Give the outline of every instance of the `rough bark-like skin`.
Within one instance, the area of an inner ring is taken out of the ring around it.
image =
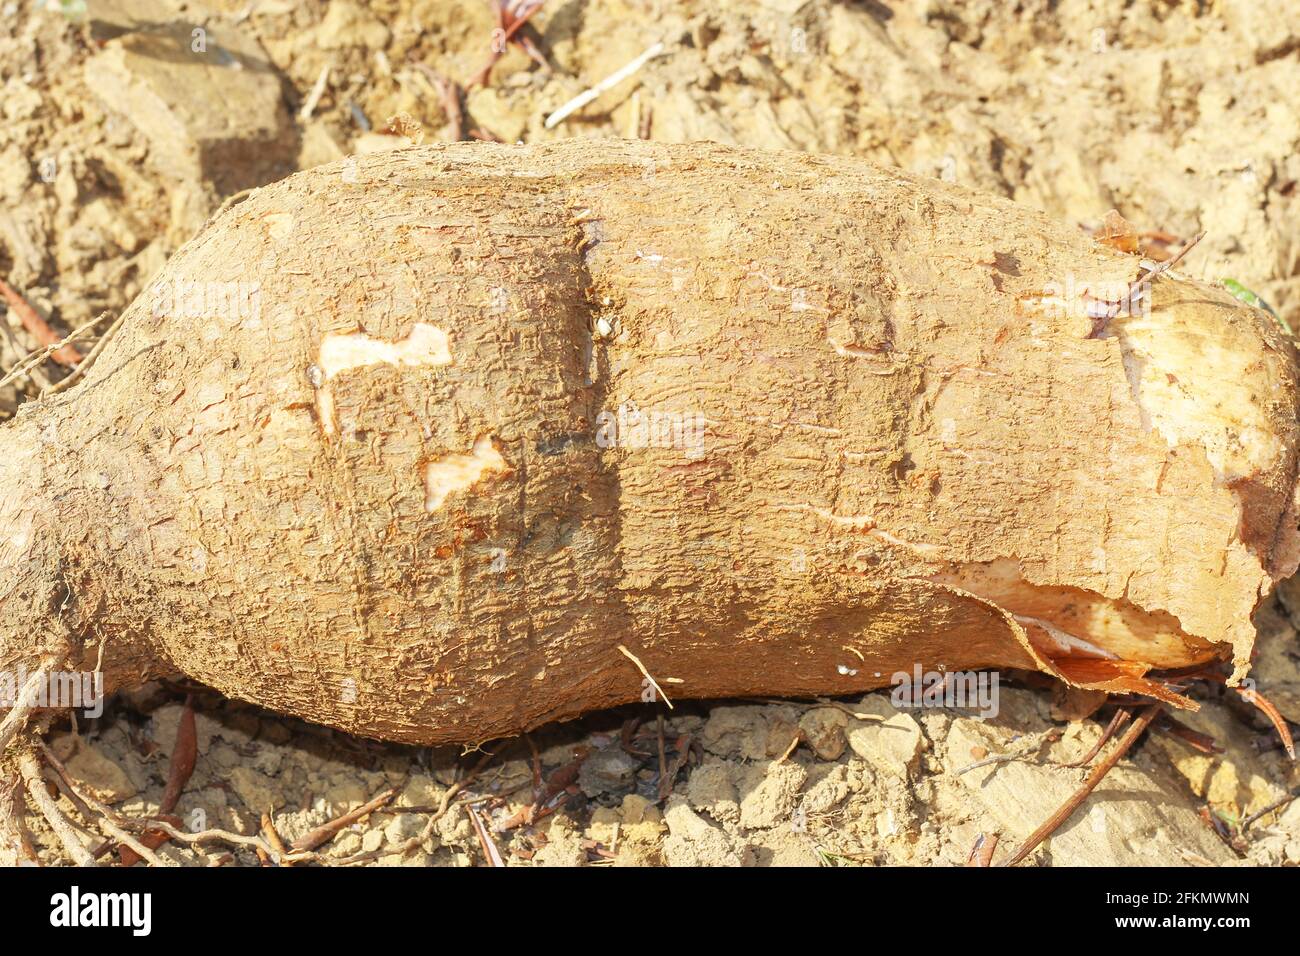
[[[617,645],[634,652],[672,696],[840,694],[889,683],[895,672],[999,666],[1058,672],[1080,685],[1127,688],[1146,670],[1233,655],[1243,674],[1253,636],[1250,614],[1267,587],[1295,567],[1296,383],[1291,349],[1263,315],[1208,287],[1161,276],[1149,320],[1114,319],[1098,339],[1076,296],[1044,288],[1135,278],[1137,261],[1097,246],[1073,228],[997,199],[854,161],[700,146],[572,142],[543,147],[463,145],[409,149],[315,169],[254,193],[176,254],[158,282],[260,283],[260,311],[204,307],[158,317],[146,291],[83,384],[26,412],[0,434],[0,665],[11,667],[69,642],[92,662],[101,637],[112,682],[175,668],[232,696],[362,734],[410,742],[475,741],[642,697],[642,676]],[[680,447],[606,447],[619,406],[703,417],[703,440]],[[322,343],[358,333],[390,350],[389,360],[323,368]],[[449,361],[420,360],[412,335],[420,323],[444,334]],[[464,479],[430,495],[430,465]]]

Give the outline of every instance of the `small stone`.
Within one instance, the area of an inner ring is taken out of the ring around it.
[[[881,717],[880,721],[855,720],[847,733],[848,744],[853,751],[877,769],[906,781],[917,765],[925,742],[920,726],[910,715],[894,708],[886,698],[878,695],[869,695],[854,709]]]
[[[768,828],[792,821],[801,789],[808,778],[805,769],[797,764],[787,762],[770,764],[765,771],[760,766],[752,769],[752,778],[758,778],[757,785],[748,788],[740,803],[740,825],[744,828]]]
[[[606,807],[597,807],[593,810],[586,832],[588,838],[607,846],[614,840],[615,827],[621,827],[622,823],[621,813],[618,809]]]
[[[285,753],[278,747],[259,747],[249,763],[249,767],[267,776],[273,776],[278,773],[282,765]]]
[[[1214,808],[1235,817],[1251,814],[1282,796],[1284,789],[1271,778],[1267,759],[1252,746],[1253,730],[1223,701],[1205,701],[1198,711],[1178,715],[1193,730],[1209,735],[1223,749],[1223,753],[1203,754],[1177,738],[1156,737],[1156,745],[1165,751],[1176,770],[1187,778],[1191,790]]]
[[[693,808],[707,813],[714,819],[724,823],[734,823],[740,820],[740,804],[733,772],[736,766],[725,761],[708,760],[692,772],[686,784],[685,795]]]
[[[439,784],[430,777],[419,773],[413,773],[393,800],[393,806],[397,808],[408,807],[435,807],[439,805],[445,791]]]
[[[1284,851],[1287,861],[1294,865],[1300,864],[1300,838],[1290,840],[1286,845]]]
[[[379,857],[377,861],[378,865],[384,867],[393,867],[398,866],[403,867],[424,868],[436,865],[437,861],[434,855],[423,851],[414,851],[403,854],[390,854]]]
[[[111,110],[125,115],[150,143],[151,156],[163,172],[184,181],[208,181],[221,196],[277,179],[293,169],[299,142],[282,101],[281,80],[258,41],[234,28],[201,27],[178,20],[161,29],[130,33],[110,40],[85,65],[87,85]]]
[[[412,813],[400,813],[393,816],[390,821],[384,829],[385,837],[390,844],[397,845],[417,836],[424,830],[425,820],[421,815]]]
[[[76,752],[80,739],[70,733],[59,732],[52,735],[49,740],[48,744],[55,757],[66,764]]]
[[[457,812],[448,813],[441,818],[435,826],[435,832],[442,843],[446,845],[463,845],[472,842],[477,843],[474,830],[466,812],[462,809]]]
[[[148,726],[150,738],[159,746],[158,754],[161,758],[170,759],[174,747],[184,708],[182,704],[173,703],[158,707],[152,712]],[[214,737],[221,733],[222,726],[202,712],[195,712],[195,725],[196,748],[199,755],[207,754]]]
[[[567,818],[554,816],[550,827],[546,830],[547,842],[537,853],[533,860],[534,866],[561,866],[565,867],[586,866],[588,862],[586,852],[582,845],[584,838]]]
[[[836,761],[843,753],[846,746],[846,731],[850,718],[843,711],[833,708],[815,708],[804,713],[798,724],[809,746],[820,759],[827,761]]]
[[[767,757],[778,758],[792,751],[794,745],[803,738],[799,724],[795,721],[778,712],[769,722],[765,749]]]
[[[363,852],[370,853],[377,851],[383,844],[385,835],[382,829],[372,829],[363,833],[361,845]]]
[[[261,723],[259,732],[261,740],[274,744],[281,745],[289,743],[292,739],[292,732],[280,721],[269,720]]]
[[[255,815],[259,815],[264,812],[282,807],[285,801],[282,793],[268,785],[267,778],[246,766],[235,766],[229,771],[228,780],[231,787],[242,801],[247,809]]]
[[[325,790],[323,796],[330,809],[332,815],[340,815],[368,801],[370,797],[367,791],[359,781],[348,779],[341,779]]]
[[[664,855],[670,866],[742,866],[746,858],[736,848],[723,830],[710,824],[691,809],[685,798],[675,795],[670,798],[663,816],[670,832],[663,844]]]
[[[515,143],[522,137],[527,127],[527,111],[520,108],[519,104],[504,97],[496,88],[488,86],[479,86],[468,94],[466,103],[468,111],[475,121],[507,143]]]
[[[329,845],[328,853],[333,856],[343,857],[352,855],[361,852],[362,844],[361,834],[352,830],[346,830],[340,834]]]
[[[1141,866],[1179,858],[1184,849],[1219,864],[1232,858],[1232,852],[1197,815],[1196,804],[1182,785],[1176,787],[1165,772],[1151,773],[1142,770],[1141,761],[1124,760],[1111,770],[1097,796],[1036,852],[1035,860],[1049,854],[1053,866]],[[980,829],[999,829],[1007,846],[1019,843],[1078,790],[1080,777],[1077,771],[1031,759],[1007,761],[957,775],[955,780],[966,792],[962,807],[980,818]],[[1012,729],[968,718],[954,719],[945,742],[948,766],[962,766],[973,747],[983,747],[995,755],[1026,747],[1025,739],[1014,740]],[[1123,800],[1109,797],[1123,793]]]
[[[299,169],[306,169],[345,158],[345,154],[323,121],[319,120],[312,120],[305,125],[303,129],[297,164]]]
[[[620,748],[612,748],[606,750],[593,752],[583,763],[579,772],[578,785],[588,797],[594,797],[631,788],[634,784],[636,771],[640,764]]]
[[[251,741],[258,733],[260,725],[260,719],[256,711],[250,708],[242,706],[230,706],[224,709],[221,719],[225,739],[235,741],[232,732],[238,735],[237,742],[243,744]]]
[[[804,810],[809,814],[827,812],[848,798],[853,791],[849,783],[847,768],[841,765],[832,768],[825,776],[808,787],[801,804]]]
[[[657,807],[646,797],[634,793],[624,796],[621,808],[623,823],[630,825],[635,825],[647,821],[656,822],[661,819],[661,815]]]
[[[121,766],[98,751],[93,745],[83,740],[75,753],[66,764],[69,774],[102,801],[109,804],[114,804],[135,796],[139,791]]]
[[[763,708],[755,706],[718,706],[713,708],[701,734],[702,744],[707,751],[723,757],[739,757],[749,760],[761,760],[766,758],[767,722]]]
[[[330,50],[359,46],[369,49],[382,49],[388,45],[390,33],[387,27],[364,7],[349,0],[330,0],[326,14],[317,29],[316,42],[321,49]]]
[[[6,118],[13,121],[29,119],[36,114],[42,103],[42,97],[38,90],[16,78],[10,81],[4,88],[4,94],[1,107]]]

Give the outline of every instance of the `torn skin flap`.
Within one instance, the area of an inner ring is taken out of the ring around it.
[[[930,581],[959,591],[998,609],[1032,650],[1038,669],[1079,688],[1150,696],[1182,708],[1196,708],[1192,702],[1144,676],[1153,669],[1180,668],[1215,660],[1224,654],[1220,648],[1185,633],[1171,614],[1145,611],[1126,601],[1109,599],[1085,589],[1036,585],[1024,579],[1017,562],[1009,559],[968,565],[931,576]]]

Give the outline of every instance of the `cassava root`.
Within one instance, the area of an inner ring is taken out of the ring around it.
[[[0,434],[0,669],[13,670],[107,637],[104,671],[111,688],[178,671],[238,698],[364,735],[420,743],[483,740],[671,689],[673,697],[838,695],[884,685],[920,669],[1031,668],[1081,687],[1169,696],[1145,673],[1229,658],[1244,676],[1254,635],[1249,615],[1275,580],[1296,568],[1297,392],[1293,350],[1268,317],[1174,271],[1152,278],[1138,313],[1089,317],[1089,302],[1114,300],[1138,275],[1137,261],[1016,204],[857,161],[716,147],[575,141],[536,148],[464,144],[406,149],[310,170],[249,195],[188,243],[133,305],[83,381],[26,408]]]

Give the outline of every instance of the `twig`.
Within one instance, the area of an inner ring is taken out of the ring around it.
[[[992,858],[999,841],[999,837],[996,833],[989,835],[980,833],[968,856],[966,866],[987,868],[991,866]]]
[[[627,129],[627,139],[650,140],[653,118],[653,103],[643,102],[642,89],[637,89],[631,96],[630,113]],[[852,648],[848,648],[851,652],[861,654]]]
[[[160,817],[128,818],[83,793],[81,797],[113,823],[129,831],[140,831],[161,830],[174,841],[195,845],[214,842],[222,842],[234,845],[273,851],[273,847],[259,836],[248,836],[218,829],[212,829],[189,833],[180,830],[168,820]],[[76,790],[67,770],[47,746],[41,744],[45,758],[56,771]],[[319,861],[319,855],[311,852],[291,853],[286,859],[290,861]]]
[[[46,681],[55,663],[44,664],[30,675],[9,712],[0,724],[0,753],[3,753],[12,739],[25,724],[28,716],[33,708],[37,687]]]
[[[976,769],[1024,758],[1037,749],[1041,748],[1045,742],[1055,739],[1054,737],[1058,732],[1056,728],[1051,728],[1040,735],[1033,743],[1018,750],[1008,752],[987,757],[965,766],[954,772],[954,776],[959,776]]]
[[[1294,761],[1297,757],[1293,738],[1287,723],[1274,704],[1259,691],[1253,688],[1248,689],[1239,686],[1230,688],[1234,691],[1245,701],[1258,709],[1272,724],[1280,737],[1289,757]],[[1210,671],[1188,674],[1186,677],[1203,680],[1227,687],[1227,679],[1224,675]]]
[[[1164,706],[1161,702],[1150,705],[1141,713],[1110,754],[1092,770],[1081,787],[1046,821],[1030,835],[1016,852],[1001,865],[1012,866],[1026,858],[1033,850],[1062,825],[1087,798],[1107,774],[1130,749],[1155,718],[1162,712]]]
[[[335,865],[344,866],[355,865],[377,859],[382,855],[403,855],[423,845],[432,835],[437,823],[443,818],[452,807],[454,798],[476,779],[494,754],[485,752],[473,769],[463,779],[452,784],[444,793],[440,801],[437,811],[430,815],[421,833],[408,839],[395,847],[361,853],[336,861]]]
[[[249,187],[240,190],[226,197],[210,218],[210,221],[219,217],[228,210],[234,206],[242,202],[250,196],[256,191],[257,187]]]
[[[117,825],[106,816],[99,816],[94,823],[104,834],[118,843],[123,866],[131,866],[140,859],[152,866],[166,867],[176,865],[164,860],[157,855],[152,848]],[[128,848],[133,855],[132,862],[128,863],[125,852]]]
[[[1253,705],[1265,715],[1273,725],[1280,737],[1288,755],[1292,761],[1296,761],[1296,751],[1294,741],[1287,723],[1274,704],[1256,690],[1245,690],[1241,688],[1233,688],[1245,700]]]
[[[11,835],[20,854],[29,861],[39,865],[39,858],[30,834],[25,824],[24,815],[26,806],[21,794],[24,789],[22,777],[13,777],[5,780],[3,784],[4,802],[0,804],[0,832],[11,830]]]
[[[62,773],[56,772],[52,778],[47,773],[46,777],[54,782],[60,792],[73,806],[85,821],[92,824],[96,816],[85,800],[73,789],[70,779],[66,779]],[[39,745],[45,753],[48,762],[55,759],[43,739]],[[112,848],[112,843],[108,843],[94,853],[97,859]]]
[[[414,63],[414,68],[426,77],[440,98],[451,128],[451,140],[457,142],[464,141],[466,137],[464,110],[461,103],[462,89],[455,81],[440,75],[423,63]]]
[[[667,772],[666,745],[665,740],[665,722],[663,716],[660,712],[657,716],[657,749],[660,775],[658,791],[659,800],[664,800],[665,783]]]
[[[1209,755],[1220,754],[1224,752],[1224,748],[1218,745],[1212,736],[1194,730],[1167,713],[1152,727],[1153,731],[1166,734],[1179,740],[1201,753]]]
[[[0,334],[3,334],[16,356],[24,356],[28,350],[19,341],[7,322],[0,321]],[[39,368],[33,367],[27,370],[26,374],[35,384],[40,391],[50,387],[51,383],[48,377]],[[22,359],[17,360],[21,363]]]
[[[694,745],[693,737],[689,734],[683,734],[676,743],[677,753],[668,766],[665,778],[661,779],[657,802],[662,803],[672,794],[675,781],[679,772],[689,759]]]
[[[61,341],[58,335],[27,301],[24,297],[4,280],[0,278],[0,293],[26,330],[35,337],[40,345],[53,347],[49,354],[55,361],[70,368],[75,366],[81,359],[80,352],[69,345],[67,339]]]
[[[271,811],[269,810],[263,813],[261,819],[263,834],[278,854],[277,858],[282,860],[290,855],[290,850],[286,847],[275,826]],[[285,866],[292,865],[286,862]]]
[[[296,852],[311,851],[332,839],[338,832],[356,822],[393,799],[399,791],[395,788],[389,788],[364,805],[316,828],[294,842],[291,848]]]
[[[170,759],[167,783],[160,804],[160,815],[170,814],[177,804],[194,770],[197,759],[197,740],[193,694],[187,694],[178,722],[176,737]]]
[[[186,784],[192,775],[197,761],[197,743],[192,693],[188,694],[179,720],[174,744],[169,763],[168,780],[160,803],[159,816],[168,816],[177,804]],[[156,830],[144,833],[142,840],[152,849],[156,849],[168,841],[166,834]],[[131,866],[138,861],[134,848],[129,846],[118,849],[123,866]]]
[[[626,138],[631,139],[635,139],[639,138],[641,118],[641,91],[638,89],[632,93],[630,101],[629,115]]]
[[[18,759],[19,769],[26,783],[28,792],[33,802],[44,817],[70,857],[76,865],[93,867],[98,865],[93,855],[82,843],[75,831],[48,792],[39,765],[33,753],[29,751],[21,754]]]
[[[502,868],[506,866],[496,845],[487,828],[480,817],[477,810],[473,805],[468,805],[467,811],[489,867]]]
[[[325,64],[322,68],[307,97],[304,101],[299,113],[299,119],[304,122],[310,119],[324,92],[329,78],[330,70],[330,64]]]
[[[790,743],[781,755],[776,761],[778,765],[784,763],[805,739],[804,731],[800,728],[795,733]]]
[[[1206,232],[1202,231],[1185,245],[1180,251],[1168,259],[1161,262],[1145,276],[1140,278],[1139,281],[1152,279],[1163,273],[1168,271],[1188,254],[1205,236]]]
[[[86,820],[100,830],[110,841],[101,849],[105,852],[120,843],[123,866],[130,866],[142,859],[154,866],[169,866],[174,865],[159,858],[153,851],[157,847],[151,847],[128,832],[112,820],[116,815],[105,805],[89,794],[79,793],[65,765],[56,757],[48,746],[42,741],[40,746],[46,761],[55,772],[57,784]],[[95,853],[96,858],[103,854]]]
[[[551,804],[555,799],[563,794],[578,778],[583,764],[590,756],[592,750],[585,746],[578,749],[573,760],[552,772],[545,785],[535,797],[533,804],[523,809],[507,820],[498,825],[497,832],[506,832],[521,826],[531,825],[554,812],[559,803]]]
[[[168,820],[158,817],[144,817],[134,821],[115,813],[109,813],[110,817],[117,823],[125,828],[135,830],[161,830],[173,841],[195,845],[216,842],[261,849],[267,852],[273,852],[273,848],[261,836],[249,836],[218,829],[211,829],[190,833],[180,830]],[[313,852],[292,853],[281,862],[319,861],[319,855]]]
[[[552,129],[572,114],[637,72],[648,62],[663,53],[666,48],[664,42],[657,42],[643,52],[633,60],[588,89],[561,106],[546,119],[544,124],[546,129]]]
[[[83,337],[110,313],[105,312],[95,319],[79,328],[60,341],[25,356],[0,382],[0,388],[28,372],[52,356],[63,346]]]
[[[529,20],[543,5],[546,0],[491,0],[497,18],[498,28],[494,30],[489,59],[482,69],[468,82],[466,86],[485,85],[489,82],[492,69],[505,52],[511,42],[517,43],[533,59],[546,70],[550,69],[544,58],[531,41],[519,34]]]
[[[1118,708],[1096,743],[1086,755],[1078,760],[1061,765],[1067,768],[1075,768],[1084,766],[1090,763],[1118,730],[1122,728],[1132,716],[1132,712],[1127,707]]]
[[[1247,817],[1241,822],[1241,831],[1243,832],[1254,823],[1266,815],[1287,805],[1300,797],[1300,788],[1296,788],[1287,794]]]
[[[624,646],[620,644],[617,647],[620,652],[635,664],[644,677],[649,681],[669,709],[673,709],[673,705],[662,688],[655,679],[649,672],[641,661]]]
[[[1027,755],[1035,747],[1030,747],[1023,750],[991,756],[969,764],[954,772],[954,776],[960,776],[973,770],[1018,759]]]
[[[1117,307],[1126,302],[1131,303],[1136,301],[1135,296],[1140,290],[1143,284],[1148,283],[1155,278],[1171,269],[1189,253],[1204,237],[1207,233],[1201,232],[1191,240],[1176,254],[1148,270],[1139,265],[1139,275],[1129,286],[1125,294],[1119,300],[1095,299],[1095,301],[1111,306]]]

